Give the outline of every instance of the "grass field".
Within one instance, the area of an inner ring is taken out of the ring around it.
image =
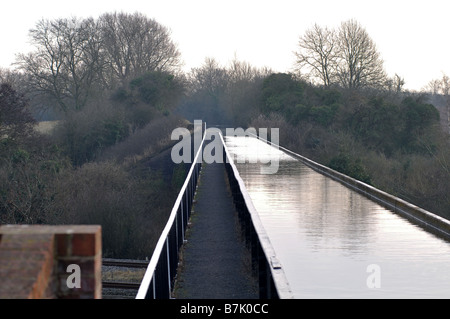
[[[38,124],[36,128],[37,131],[43,134],[50,134],[52,130],[56,125],[59,122],[57,121],[40,121],[42,122],[38,122]]]

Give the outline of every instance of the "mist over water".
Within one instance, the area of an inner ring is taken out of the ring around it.
[[[279,160],[279,168],[276,174],[267,175],[261,174],[261,165],[266,165],[257,161],[235,162],[241,176],[285,272],[295,298],[450,298],[450,243],[435,236],[396,214],[337,182],[314,171],[295,159],[278,150],[261,154],[261,150],[267,149],[265,145],[258,147],[258,143],[264,143],[255,139],[239,137],[226,137],[226,143],[230,153],[241,157],[247,154],[249,159],[258,154],[267,160],[267,156],[274,156],[273,160]],[[371,285],[373,277],[377,280],[375,285]]]

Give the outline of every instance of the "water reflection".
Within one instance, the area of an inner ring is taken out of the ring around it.
[[[296,298],[450,298],[450,243],[434,236],[363,196],[345,187],[339,183],[314,171],[295,159],[272,147],[270,154],[262,152],[268,145],[255,139],[239,137],[226,137],[226,143],[231,153],[253,159],[251,162],[236,164],[284,270]],[[272,175],[261,174],[260,166],[264,164],[254,161],[254,154],[263,154],[266,160],[268,155],[274,160],[279,160],[279,168],[277,173]],[[370,288],[368,281],[373,274],[379,276],[380,288]],[[379,266],[379,273],[368,272],[368,266],[374,264]]]

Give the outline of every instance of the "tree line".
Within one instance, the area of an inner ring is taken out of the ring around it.
[[[180,52],[171,39],[169,29],[139,13],[105,13],[98,18],[42,20],[30,31],[33,52],[17,55],[16,70],[1,70],[0,115],[0,223],[95,224],[103,225],[104,256],[123,258],[144,258],[149,256],[163,226],[179,188],[185,169],[180,165],[168,166],[172,176],[163,175],[148,159],[169,147],[172,128],[188,125],[186,121],[172,112],[185,90],[184,78],[179,74]],[[43,135],[36,129],[39,119],[54,119],[54,128]]]
[[[36,51],[26,54],[19,54],[17,62],[18,68],[26,77],[27,89],[37,95],[44,95],[52,99],[53,104],[58,106],[61,111],[80,110],[87,103],[88,99],[103,91],[113,89],[124,83],[148,72],[157,71],[161,72],[174,70],[180,65],[180,54],[176,46],[170,38],[170,31],[153,19],[150,19],[139,13],[132,14],[118,13],[105,13],[96,20],[92,18],[82,19],[76,18],[39,21],[34,29],[30,30],[30,37]]]
[[[439,128],[439,113],[424,95],[403,90],[404,81],[399,75],[389,79],[384,70],[381,56],[365,29],[355,20],[344,21],[337,30],[316,25],[300,36],[294,73],[277,73],[268,68],[257,68],[235,57],[225,66],[210,56],[203,64],[186,72],[181,71],[182,57],[167,28],[141,14],[105,13],[98,18],[42,20],[29,32],[35,50],[27,54],[18,54],[16,71],[1,70],[0,117],[0,223],[98,223],[104,226],[105,255],[120,258],[145,258],[150,252],[165,222],[186,170],[182,164],[169,167],[170,177],[151,164],[171,145],[170,132],[199,118],[209,123],[240,127],[276,127],[280,129],[280,143],[286,147],[448,218],[450,160],[448,135]],[[46,117],[58,120],[54,129],[45,135],[36,131],[37,118],[42,118],[41,111]],[[444,93],[448,81],[444,74],[443,79],[430,82],[436,93]]]

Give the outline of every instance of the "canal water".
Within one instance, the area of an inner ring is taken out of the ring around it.
[[[249,137],[224,137],[229,151],[235,158],[234,162],[241,176],[284,271],[295,298],[450,298],[450,243],[424,230],[398,215],[337,182],[311,169],[287,154],[259,140]],[[262,168],[270,166],[278,168],[275,174],[265,174]]]

